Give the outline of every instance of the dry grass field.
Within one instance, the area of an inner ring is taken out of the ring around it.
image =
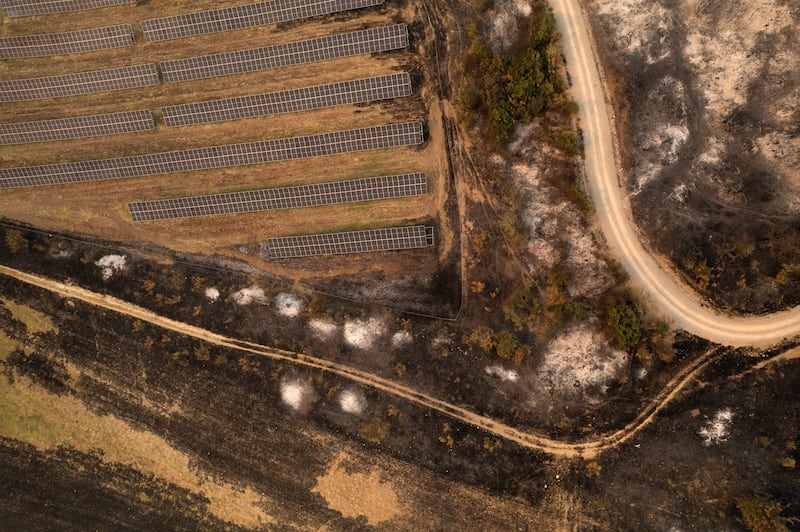
[[[158,110],[161,106],[290,89],[404,71],[415,74],[414,93],[411,97],[365,105],[352,105],[299,113],[180,128],[167,128],[158,120],[156,131],[94,138],[0,147],[0,167],[13,167],[123,156],[311,134],[419,119],[428,125],[427,141],[419,147],[389,149],[267,164],[90,183],[3,190],[1,216],[48,230],[68,232],[99,239],[166,248],[182,252],[235,256],[268,271],[302,277],[311,260],[301,268],[270,264],[239,250],[280,235],[335,231],[416,223],[437,223],[438,253],[427,250],[423,262],[435,269],[438,256],[445,256],[452,241],[443,212],[449,190],[443,133],[434,83],[424,58],[433,32],[417,24],[408,49],[224,77],[64,98],[0,104],[3,121],[30,121],[140,109]],[[423,19],[416,6],[391,2],[382,6],[289,23],[157,43],[147,43],[140,34],[134,47],[44,58],[13,59],[0,62],[0,79],[20,79],[117,67],[252,48],[403,22],[411,25]],[[134,224],[128,215],[127,202],[330,181],[425,170],[431,176],[429,197],[285,211]],[[6,36],[75,30],[124,23],[136,24],[143,19],[240,4],[236,2],[155,2],[52,16],[3,20],[1,35]],[[324,276],[365,267],[347,258],[324,261]],[[385,260],[381,271],[389,272],[403,261]]]

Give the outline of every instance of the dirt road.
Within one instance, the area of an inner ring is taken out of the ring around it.
[[[562,39],[562,43],[572,84],[572,95],[580,107],[580,119],[585,145],[585,169],[598,219],[610,250],[628,272],[635,286],[642,290],[655,310],[659,310],[675,327],[724,345],[766,347],[800,334],[800,307],[785,311],[762,316],[736,317],[725,315],[705,304],[698,295],[679,279],[669,267],[662,267],[641,244],[633,220],[627,194],[620,185],[616,155],[617,151],[611,123],[613,119],[606,102],[604,88],[598,69],[592,41],[579,0],[550,0]]]
[[[0,265],[0,273],[57,294],[135,318],[172,331],[199,339],[212,344],[289,363],[317,369],[323,369],[355,382],[436,411],[528,448],[564,458],[582,457],[587,460],[630,439],[652,422],[656,415],[704,368],[717,357],[717,352],[712,350],[699,357],[672,379],[655,399],[631,423],[612,433],[600,436],[592,440],[570,442],[556,440],[533,433],[522,431],[466,409],[446,402],[398,383],[343,365],[317,358],[231,338],[185,323],[168,318],[128,302],[106,295],[93,292],[84,288],[31,274]]]

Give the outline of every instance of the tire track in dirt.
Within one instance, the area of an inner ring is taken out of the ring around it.
[[[274,348],[229,337],[160,315],[154,312],[114,297],[90,291],[82,287],[53,280],[0,265],[0,273],[23,282],[52,292],[62,297],[79,300],[85,303],[147,322],[162,328],[216,345],[293,364],[330,372],[352,381],[392,395],[420,406],[431,409],[527,448],[563,458],[576,458],[591,459],[603,452],[628,441],[651,423],[659,413],[693,381],[695,376],[712,362],[724,354],[724,350],[714,349],[699,357],[677,374],[635,419],[619,430],[590,440],[570,442],[557,440],[530,432],[525,432],[488,417],[455,405],[387,379],[347,366],[315,357]]]

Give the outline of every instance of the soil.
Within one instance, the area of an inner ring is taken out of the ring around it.
[[[800,246],[800,146],[797,125],[800,120],[800,100],[797,61],[800,42],[794,29],[800,22],[800,9],[795,3],[772,0],[726,2],[683,0],[655,2],[590,0],[586,2],[616,113],[622,165],[637,223],[654,250],[668,259],[686,280],[720,307],[743,313],[763,313],[800,304],[800,282],[784,268],[796,262]]]

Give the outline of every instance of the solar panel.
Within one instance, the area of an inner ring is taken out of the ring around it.
[[[412,93],[410,78],[407,73],[401,73],[285,91],[201,102],[163,107],[162,112],[166,125],[170,127],[209,123],[310,110],[347,104],[353,104],[407,96]]]
[[[152,42],[260,26],[295,20],[382,4],[385,0],[272,0],[259,3],[185,14],[175,16],[144,20],[141,24],[145,37]]]
[[[115,113],[98,115],[73,117],[41,121],[0,124],[0,144],[4,145],[73,139],[154,130],[155,124],[152,113],[148,110],[138,110],[136,111]]]
[[[85,52],[130,46],[135,42],[131,26],[127,24],[69,32],[8,37],[0,37],[0,58],[15,58],[38,57]]]
[[[138,0],[2,0],[3,12],[6,17],[17,17],[41,15],[93,9],[133,3]]]
[[[269,239],[267,243],[268,255],[270,259],[295,258],[322,255],[328,255],[423,248],[433,246],[433,227],[423,226],[408,226],[406,227],[394,227],[372,230],[282,237]]]
[[[112,69],[92,71],[38,78],[11,80],[0,81],[0,101],[9,102],[61,97],[140,87],[159,84],[159,79],[156,64],[144,64]]]
[[[308,207],[416,196],[427,194],[427,173],[414,173],[366,178],[346,181],[208,195],[128,203],[132,221],[138,222],[202,216],[219,215]]]
[[[403,24],[375,28],[259,48],[161,62],[161,68],[165,82],[177,82],[250,72],[376,52],[405,48],[409,45],[407,25]]]
[[[14,168],[0,168],[0,188],[12,188],[116,179],[186,171],[211,169],[271,162],[401,146],[420,144],[424,141],[421,122],[406,122],[306,136],[236,144],[99,160],[93,160]]]

